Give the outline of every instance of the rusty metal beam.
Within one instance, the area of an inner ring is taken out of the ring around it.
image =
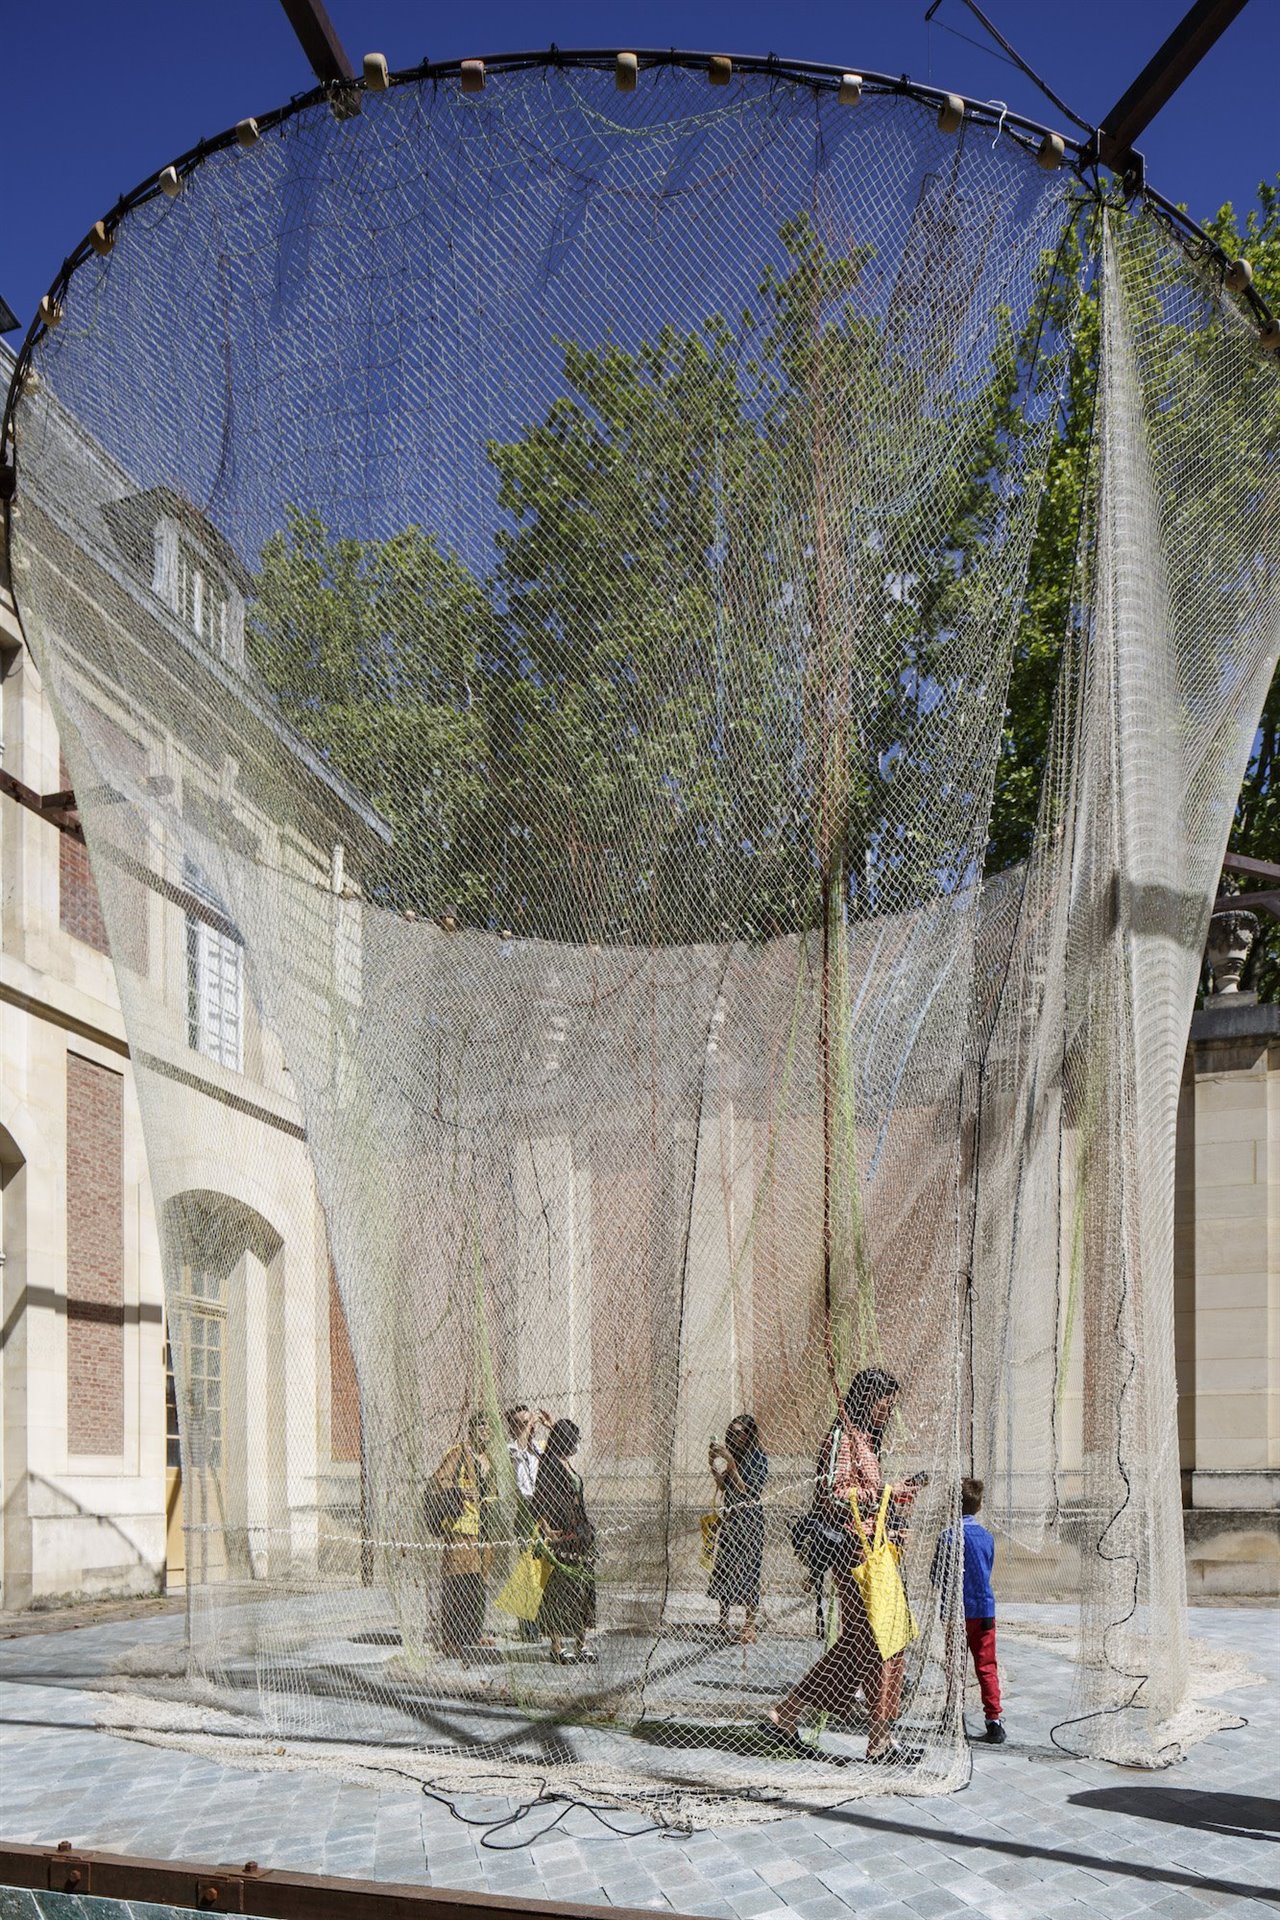
[[[238,928],[217,908],[197,894],[166,879],[119,847],[108,844],[102,848],[102,856],[192,918],[202,921],[216,931],[242,944],[243,937]],[[42,795],[5,771],[0,770],[0,795],[10,798],[69,836],[82,842],[85,838],[74,791],[69,789]]]
[[[349,80],[355,78],[355,70],[329,17],[322,0],[282,0],[284,11],[313,71],[321,82]]]
[[[1214,915],[1236,911],[1263,912],[1280,921],[1280,889],[1267,889],[1219,896],[1215,902],[1213,910]]]
[[[1223,866],[1225,870],[1267,880],[1280,881],[1280,863],[1240,854],[1228,853],[1223,859]]]
[[[358,1881],[259,1868],[254,1861],[237,1868],[121,1856],[78,1848],[65,1841],[55,1848],[0,1842],[0,1885],[191,1908],[200,1912],[248,1913],[266,1920],[652,1920],[652,1910],[546,1901],[385,1882]]]
[[[1099,158],[1108,166],[1123,174],[1138,138],[1242,10],[1247,0],[1197,0],[1129,87],[1101,120],[1098,141]]]
[[[42,795],[8,772],[0,770],[0,793],[49,822],[59,830],[79,840],[84,838],[76,806],[74,793],[68,790]]]

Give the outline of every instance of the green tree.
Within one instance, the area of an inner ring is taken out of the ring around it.
[[[569,939],[758,937],[815,922],[823,895],[848,892],[869,909],[908,906],[963,879],[986,802],[971,763],[974,644],[996,590],[987,556],[1002,549],[1020,497],[1020,401],[1027,379],[1005,316],[997,320],[986,377],[971,395],[951,378],[952,332],[936,313],[936,249],[949,243],[945,193],[923,198],[886,324],[859,299],[866,252],[829,253],[805,216],[783,226],[784,262],[763,272],[754,309],[639,345],[563,346],[564,396],[514,441],[489,446],[502,514],[492,578],[482,583],[416,528],[385,542],[345,540],[296,512],[264,551],[251,642],[253,658],[295,725],[392,820],[397,847],[372,884],[381,897],[432,912],[455,901],[469,917]]]
[[[250,647],[291,721],[393,822],[396,847],[368,884],[387,902],[566,939],[687,941],[811,926],[832,886],[874,911],[909,905],[961,882],[987,802],[974,728],[975,635],[987,634],[1031,502],[1037,502],[987,848],[989,871],[1026,856],[1034,829],[1063,636],[1071,619],[1097,374],[1098,316],[1077,231],[1050,263],[1023,339],[998,315],[981,380],[953,377],[960,313],[939,315],[936,258],[948,241],[946,196],[922,197],[885,323],[859,298],[868,255],[828,252],[806,217],[783,226],[784,262],[763,272],[753,310],[627,347],[563,344],[563,396],[515,439],[488,447],[503,521],[485,581],[415,527],[382,542],[344,539],[296,512],[264,551]],[[1275,688],[1237,817],[1237,846],[1262,851],[1275,831]],[[1276,191],[1267,189],[1239,235],[1224,208],[1214,236],[1253,255],[1261,287],[1279,283]],[[1059,388],[1058,343],[1075,333],[1042,483],[1035,408]]]
[[[754,910],[763,918],[803,881],[781,817],[782,774],[768,724],[767,660],[753,657],[740,636],[755,587],[750,570],[768,520],[773,464],[768,439],[744,404],[739,341],[715,318],[693,335],[666,330],[636,351],[564,347],[565,396],[518,440],[489,447],[508,527],[498,533],[494,594],[503,611],[502,669],[491,686],[495,791],[518,826],[497,884],[509,922],[574,937],[689,938],[740,918],[731,878],[744,840],[760,851]]]
[[[1272,680],[1237,806],[1230,843],[1232,852],[1280,862],[1280,669]],[[1259,184],[1257,202],[1241,221],[1227,202],[1204,228],[1230,258],[1247,258],[1253,267],[1255,284],[1274,312],[1280,311],[1280,176]],[[1260,916],[1261,932],[1251,962],[1251,983],[1265,1001],[1280,1002],[1280,922],[1265,914]],[[1228,875],[1227,890],[1237,890],[1239,882]]]
[[[395,839],[381,866],[364,877],[371,895],[398,906],[457,904],[465,914],[483,915],[490,885],[477,830],[483,807],[488,758],[482,663],[493,642],[490,609],[482,590],[458,559],[442,552],[433,537],[412,527],[382,541],[333,537],[317,517],[290,510],[285,527],[264,548],[248,637],[250,658],[276,695],[285,717],[392,825]]]
[[[829,252],[806,217],[782,226],[786,262],[763,273],[754,310],[683,335],[668,329],[639,349],[565,347],[565,393],[542,423],[490,451],[509,528],[499,533],[495,593],[502,610],[508,669],[494,690],[496,791],[509,773],[525,802],[519,870],[528,888],[503,917],[609,939],[631,929],[662,940],[755,935],[814,922],[822,894],[847,889],[868,907],[902,906],[957,884],[987,802],[972,772],[973,636],[997,591],[998,555],[1019,509],[1018,358],[1006,318],[997,327],[986,380],[972,396],[949,377],[954,342],[904,270],[888,325],[873,320],[858,297],[867,255]],[[930,269],[941,213],[925,200],[917,269]]]
[[[987,871],[1002,871],[1029,855],[1038,816],[1042,776],[1052,720],[1061,657],[1078,582],[1077,561],[1093,430],[1100,329],[1098,298],[1087,280],[1087,258],[1078,230],[1068,237],[1063,261],[1054,265],[1056,285],[1050,292],[1052,318],[1064,323],[1069,300],[1078,304],[1062,399],[1045,465],[1042,494],[1015,641],[986,856]]]
[[[1100,325],[1096,293],[1084,289],[1067,388],[1050,457],[1016,645],[988,850],[988,870],[998,871],[1027,856],[1034,833],[1063,635],[1067,632],[1076,584],[1075,559],[1087,483],[1097,378]],[[1272,682],[1236,810],[1230,850],[1272,859],[1280,858],[1280,794],[1277,790],[1277,751],[1280,728],[1280,672]],[[1280,178],[1259,184],[1257,204],[1241,220],[1228,202],[1203,228],[1230,258],[1247,257],[1253,265],[1256,286],[1274,310],[1280,306]],[[1280,925],[1265,916],[1254,962],[1254,984],[1265,999],[1280,999]],[[1220,396],[1187,424],[1188,465],[1198,432],[1225,432]],[[1185,504],[1203,522],[1205,505],[1191,484]],[[1202,556],[1203,536],[1197,537],[1187,550]]]

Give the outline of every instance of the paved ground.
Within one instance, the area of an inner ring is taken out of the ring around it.
[[[138,1638],[138,1623],[118,1620],[0,1643],[0,1758],[3,1762],[3,1836],[14,1841],[72,1843],[128,1853],[269,1865],[558,1899],[651,1907],[722,1920],[838,1920],[848,1912],[889,1920],[939,1920],[958,1913],[1002,1920],[1149,1914],[1184,1920],[1223,1912],[1238,1920],[1280,1911],[1280,1811],[1274,1798],[1280,1769],[1280,1617],[1273,1610],[1197,1609],[1192,1629],[1213,1646],[1242,1653],[1269,1683],[1222,1699],[1249,1722],[1201,1744],[1178,1767],[1156,1775],[1061,1758],[1044,1736],[1066,1682],[1059,1655],[1009,1636],[1002,1650],[1012,1741],[1003,1750],[978,1749],[970,1788],[948,1798],[865,1800],[744,1829],[676,1835],[641,1831],[637,1816],[618,1816],[630,1833],[608,1834],[590,1814],[576,1809],[538,1839],[555,1810],[542,1808],[507,1830],[462,1824],[457,1813],[491,1821],[503,1808],[471,1799],[450,1808],[411,1788],[358,1786],[308,1773],[262,1772],[116,1738],[96,1727],[94,1697],[78,1684]],[[29,1898],[0,1895],[0,1920],[26,1920],[38,1911]]]

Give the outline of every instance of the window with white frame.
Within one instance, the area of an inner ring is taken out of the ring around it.
[[[244,623],[244,597],[225,572],[212,562],[202,545],[190,539],[172,515],[161,515],[155,525],[152,589],[170,607],[181,622],[216,657],[235,665],[243,661]]]
[[[177,1310],[181,1326],[181,1346],[185,1377],[186,1407],[190,1425],[189,1442],[190,1465],[219,1471],[223,1465],[224,1387],[223,1373],[226,1309],[219,1273],[182,1262]],[[180,1447],[171,1464],[182,1465]],[[167,1365],[172,1366],[172,1356],[166,1342]],[[174,1409],[176,1413],[176,1379],[174,1383]]]
[[[236,936],[195,913],[187,913],[186,932],[188,1043],[193,1049],[235,1072],[243,1071],[243,948]],[[220,914],[224,911],[197,868],[187,862],[183,876],[188,891]]]
[[[185,541],[179,539],[177,553],[177,610],[180,618],[214,654],[224,659],[228,656],[229,620],[229,593],[226,585]]]

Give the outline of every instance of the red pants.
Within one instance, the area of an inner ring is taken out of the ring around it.
[[[966,1637],[977,1675],[984,1714],[989,1721],[999,1719],[1001,1712],[1001,1697],[996,1655],[995,1618],[968,1618],[965,1622]]]

